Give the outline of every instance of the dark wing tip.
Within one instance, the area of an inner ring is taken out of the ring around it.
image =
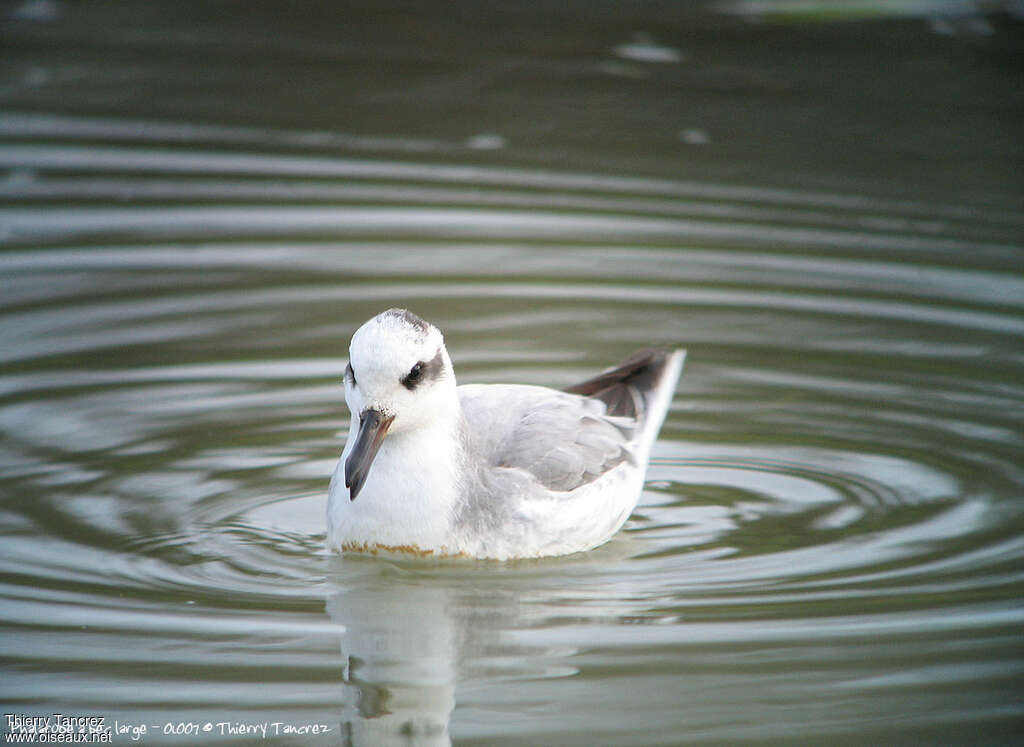
[[[642,417],[645,399],[644,395],[655,389],[661,377],[668,359],[668,351],[653,349],[644,349],[634,353],[619,365],[606,370],[594,377],[565,389],[566,392],[595,398],[605,402],[608,415],[635,418]]]

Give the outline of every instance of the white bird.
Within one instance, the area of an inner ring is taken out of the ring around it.
[[[499,559],[554,556],[589,550],[609,540],[629,517],[640,496],[650,451],[672,399],[685,360],[685,350],[639,352],[620,365],[564,391],[526,385],[458,385],[440,330],[405,309],[389,309],[364,323],[352,337],[344,380],[346,401],[352,415],[349,436],[330,484],[327,516],[329,544],[338,551],[405,553]]]

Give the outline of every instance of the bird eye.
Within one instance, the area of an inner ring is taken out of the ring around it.
[[[422,361],[416,363],[411,369],[407,375],[401,379],[401,383],[408,389],[412,390],[421,380],[425,369],[425,365]]]
[[[346,371],[345,372],[346,376],[350,377],[351,381],[354,387],[356,384],[356,379],[353,368],[349,362],[346,367]]]

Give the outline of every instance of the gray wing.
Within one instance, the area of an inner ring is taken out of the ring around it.
[[[479,454],[492,466],[525,470],[546,488],[557,491],[570,491],[596,479],[624,461],[633,461],[634,418],[609,416],[603,401],[539,387],[491,385],[458,387],[463,410]]]

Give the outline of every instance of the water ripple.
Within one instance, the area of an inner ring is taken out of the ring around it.
[[[536,711],[586,696],[574,688],[597,678],[642,676],[653,729],[666,725],[668,691],[708,703],[708,661],[730,662],[715,684],[720,709],[755,685],[791,699],[857,697],[884,711],[886,692],[970,687],[1009,708],[993,691],[1020,674],[1019,660],[991,658],[982,645],[934,662],[934,649],[981,639],[1007,652],[1022,621],[1021,451],[1024,413],[1019,217],[1015,211],[633,177],[331,155],[326,149],[458,154],[460,143],[320,139],[303,133],[1,114],[0,243],[0,467],[4,654],[18,666],[19,703],[88,708],[92,691],[142,710],[192,712],[233,699],[245,710],[288,701],[301,713],[336,713],[344,701],[359,728],[385,724],[407,705],[444,734],[453,711],[483,735],[494,709]],[[363,319],[389,305],[410,305],[443,327],[461,380],[533,382],[564,386],[646,344],[684,344],[691,361],[654,452],[642,503],[618,538],[585,556],[507,564],[332,557],[323,550],[324,492],[348,422],[339,385],[347,338]],[[273,698],[242,681],[269,671],[278,679]],[[746,733],[689,710],[715,736]],[[166,693],[187,671],[200,682],[176,698]],[[57,687],[44,677],[59,658],[70,679]],[[807,668],[803,679],[773,673],[781,660]],[[54,631],[72,643],[55,653],[46,647]]]

